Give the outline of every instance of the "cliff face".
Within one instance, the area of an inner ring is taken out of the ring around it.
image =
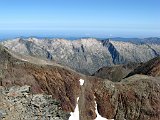
[[[38,118],[41,118],[39,111],[42,110],[45,118],[52,117],[58,117],[58,119],[64,119],[69,118],[68,113],[73,112],[78,103],[80,120],[93,120],[100,116],[104,118],[110,119],[121,120],[127,119],[128,120],[160,120],[160,77],[151,77],[143,75],[135,75],[125,79],[120,82],[115,83],[106,79],[102,79],[91,76],[87,76],[76,72],[66,67],[61,66],[46,60],[42,61],[36,58],[28,57],[21,55],[15,53],[5,48],[0,46],[0,79],[1,91],[6,91],[5,93],[1,92],[2,101],[0,101],[0,115],[2,119],[10,119],[12,120],[11,115],[15,113],[15,118],[23,118],[24,113],[22,112],[27,110],[31,112],[31,116],[35,117],[36,114]],[[13,102],[9,100],[16,100],[14,109],[9,110],[12,103]],[[25,94],[26,89],[25,85],[30,86],[29,94]],[[80,86],[80,79],[84,79],[84,85]],[[43,94],[52,95],[53,101],[52,100]],[[23,87],[12,87],[17,85]],[[15,98],[17,94],[21,97]],[[7,110],[3,111],[4,108],[7,108]],[[42,104],[37,101],[42,101]],[[53,109],[53,111],[55,114],[51,113]],[[79,99],[77,104],[77,98]],[[31,105],[31,108],[27,105]],[[51,111],[46,111],[52,109]],[[26,118],[30,118],[29,116]],[[49,106],[51,107],[44,107]]]
[[[14,51],[22,54],[44,58],[55,61],[57,63],[68,66],[73,69],[79,72],[87,74],[91,74],[90,75],[94,73],[99,69],[105,66],[110,66],[114,64],[122,64],[130,62],[145,62],[155,57],[160,55],[160,45],[155,43],[154,44],[148,43],[144,43],[138,44],[127,42],[121,42],[108,40],[104,40],[100,41],[92,38],[76,40],[72,41],[63,39],[43,39],[39,40],[35,38],[30,38],[28,39],[18,39],[6,41],[2,43],[5,46],[10,49]]]

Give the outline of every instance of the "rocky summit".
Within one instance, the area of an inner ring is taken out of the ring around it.
[[[98,40],[93,38],[89,38],[76,40],[54,39],[43,39],[31,38],[25,39],[21,38],[17,38],[17,39],[5,41],[1,43],[9,49],[12,50],[21,54],[33,56],[40,58],[47,58],[47,59],[55,61],[56,63],[60,63],[62,65],[67,66],[79,72],[91,75],[101,68],[107,66],[111,66],[117,64],[126,64],[132,62],[140,63],[141,62],[146,62],[151,59],[160,55],[160,44],[159,44],[153,40],[149,42],[141,42],[141,44],[137,43],[138,44],[131,42],[113,41],[112,39],[102,40]]]

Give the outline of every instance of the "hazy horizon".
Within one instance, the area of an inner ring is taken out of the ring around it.
[[[0,39],[20,37],[18,36],[23,36],[30,37],[28,36],[49,37],[95,37],[99,38],[104,37],[102,38],[113,37],[136,37],[140,38],[151,37],[160,37],[160,17],[159,13],[160,9],[159,4],[160,6],[160,0],[120,0],[115,2],[114,0],[100,0],[102,1],[94,0],[81,0],[77,1],[71,0],[47,0],[43,1],[37,0],[26,0],[28,1],[16,0],[11,1],[9,0],[2,0],[0,6],[0,13],[1,17],[0,22]]]

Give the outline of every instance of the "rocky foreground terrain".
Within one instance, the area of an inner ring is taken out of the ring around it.
[[[54,100],[51,95],[35,94],[31,94],[30,87],[25,85],[25,86],[20,87],[18,86],[13,86],[9,88],[5,88],[1,86],[0,87],[0,119],[7,120],[48,120],[68,120],[69,116],[70,116],[68,112],[68,114],[63,111],[62,110],[60,106],[58,101]]]
[[[19,51],[24,50],[24,47],[18,50],[19,47],[17,47],[17,52],[15,48],[15,47],[7,49],[6,47],[0,45],[0,98],[0,119],[5,120],[9,119],[12,120],[31,119],[36,120],[40,119],[49,120],[65,120],[70,119],[71,112],[75,112],[76,105],[78,108],[79,120],[101,120],[97,118],[99,117],[104,119],[127,120],[160,120],[160,84],[159,67],[157,67],[159,58],[152,59],[152,63],[156,63],[147,71],[151,70],[152,75],[145,72],[140,73],[141,75],[134,74],[120,80],[120,82],[113,82],[105,78],[100,77],[84,75],[73,70],[65,66],[65,67],[59,64],[58,65],[56,60],[51,61],[42,56],[43,59],[38,58],[36,54],[40,55],[38,51],[35,51],[35,55],[31,53],[29,56],[26,56],[27,52],[23,53],[24,54],[16,53]],[[147,65],[149,63],[143,63],[142,66],[149,66],[153,64]],[[85,83],[81,85],[80,80],[83,79]],[[153,50],[148,50],[153,52],[149,53],[154,57]],[[132,68],[132,72],[139,68]],[[19,42],[28,42],[23,40]],[[15,44],[14,46],[18,46],[20,44]],[[34,46],[33,42],[29,42]],[[59,46],[58,49],[62,49]],[[123,46],[121,50],[124,50]],[[13,52],[11,49],[15,49]],[[145,59],[147,57],[144,55]],[[79,99],[77,102],[77,97]],[[52,57],[48,54],[52,59]]]
[[[135,43],[129,42],[113,41],[109,39],[105,40],[98,40],[93,38],[89,38],[76,40],[54,39],[43,39],[31,38],[25,39],[21,38],[17,38],[17,39],[5,41],[1,43],[11,50],[12,50],[21,54],[33,56],[41,58],[47,58],[47,59],[55,61],[56,63],[60,63],[62,65],[67,66],[77,71],[82,73],[91,75],[101,68],[106,66],[110,66],[120,64],[126,64],[131,62],[136,63],[145,62],[160,55],[160,45],[157,39],[155,40],[151,40],[154,38],[147,39],[141,42],[142,43],[137,42],[137,44]],[[144,41],[147,41],[146,44]]]

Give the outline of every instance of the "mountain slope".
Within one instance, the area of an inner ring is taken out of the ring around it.
[[[105,66],[111,66],[115,64],[122,64],[130,62],[145,62],[157,56],[159,56],[160,52],[160,45],[158,44],[151,44],[147,43],[141,44],[136,44],[128,42],[113,41],[109,40],[104,40],[100,41],[92,38],[83,39],[70,41],[71,40],[59,39],[40,39],[34,38],[22,39],[16,38],[18,39],[6,41],[2,43],[3,45],[12,50],[21,54],[23,54],[37,57],[41,58],[45,58],[56,62],[69,67],[79,72],[91,75],[92,74],[93,74],[99,69]]]
[[[136,63],[129,63],[126,65],[116,65],[109,67],[103,67],[94,73],[92,76],[94,76],[104,79],[108,79],[114,82],[118,82],[122,80],[124,78],[140,64]]]
[[[127,75],[127,77],[137,74],[141,74],[148,75],[156,77],[156,76],[160,76],[160,57],[157,57],[147,62],[136,68]]]
[[[80,75],[78,73],[71,71],[59,66],[54,65],[36,64],[31,63],[26,60],[26,61],[18,59],[14,57],[10,53],[6,48],[2,47],[1,46],[0,53],[0,57],[1,55],[0,62],[0,85],[8,87],[15,85],[21,85],[19,86],[27,85],[31,86],[31,89],[33,93],[46,93],[50,95],[53,95],[53,98],[64,102],[61,102],[61,106],[63,106],[63,110],[69,111],[73,111],[73,109],[75,105],[76,100],[76,96],[78,95],[80,85],[79,84]]]
[[[123,55],[123,59],[127,61],[136,62],[144,62],[150,60],[150,59],[155,57],[158,55],[156,54],[155,53],[152,49],[151,50],[149,46],[145,44],[139,45],[127,42],[119,42],[111,41],[111,43],[119,53],[122,57]]]
[[[152,120],[158,120],[160,117],[159,111],[160,109],[160,91],[159,87],[160,83],[160,79],[156,79],[152,77],[144,76],[140,75],[136,75],[126,79],[123,81],[118,83],[114,83],[106,81],[103,82],[102,85],[96,86],[92,86],[97,89],[95,89],[95,94],[97,102],[98,110],[98,111],[103,117],[118,120],[125,120],[123,119],[130,120],[147,120],[145,119]]]

